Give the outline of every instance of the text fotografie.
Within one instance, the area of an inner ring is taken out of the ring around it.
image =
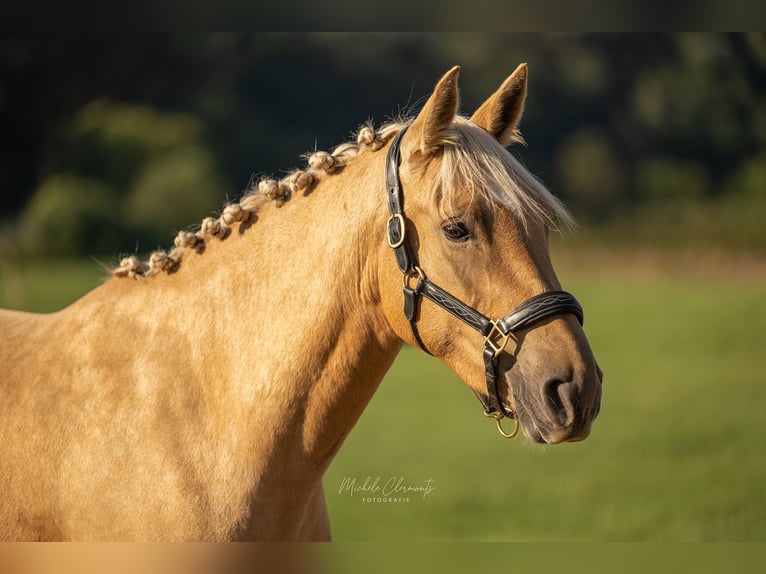
[[[355,477],[346,476],[341,481],[338,494],[346,494],[350,497],[359,494],[370,501],[375,501],[379,498],[383,499],[393,497],[395,499],[382,501],[409,502],[409,495],[418,495],[424,499],[435,490],[434,480],[430,478],[414,483],[405,481],[405,476],[392,476],[385,480],[379,476],[375,477],[367,476],[362,482]]]

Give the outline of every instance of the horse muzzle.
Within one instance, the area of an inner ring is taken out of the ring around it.
[[[603,373],[595,364],[579,377],[549,377],[543,384],[535,384],[523,379],[519,379],[511,372],[506,373],[505,381],[513,391],[516,416],[524,436],[531,442],[552,444],[582,441],[590,435],[592,425],[600,411],[602,389]]]

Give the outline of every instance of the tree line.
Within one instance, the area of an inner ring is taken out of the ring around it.
[[[766,189],[766,35],[709,33],[670,34],[312,33],[268,34],[264,33],[31,36],[4,34],[0,39],[0,253],[63,255],[147,251],[167,243],[173,232],[194,223],[240,193],[254,176],[280,174],[300,164],[302,152],[335,146],[369,118],[378,125],[393,116],[417,109],[442,73],[455,64],[461,64],[462,113],[470,114],[519,62],[527,61],[530,72],[529,94],[522,129],[528,145],[512,150],[572,208],[584,228],[611,240],[669,242],[719,242],[722,246],[764,250]]]

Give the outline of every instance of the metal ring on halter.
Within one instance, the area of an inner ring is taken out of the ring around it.
[[[517,435],[519,428],[519,422],[518,418],[513,418],[514,423],[514,427],[511,433],[506,433],[502,427],[501,421],[505,416],[501,413],[489,413],[485,412],[484,415],[495,420],[499,433],[505,438],[513,438]]]
[[[422,270],[415,264],[411,269],[403,274],[402,279],[403,287],[409,287],[410,280],[416,278],[420,281],[425,279],[425,276]]]

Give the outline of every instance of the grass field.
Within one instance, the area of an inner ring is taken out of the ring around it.
[[[405,348],[325,477],[326,493],[336,540],[386,540],[703,541],[766,541],[766,442],[764,430],[766,397],[766,308],[766,274],[763,262],[736,262],[726,255],[710,261],[700,257],[659,260],[652,256],[582,256],[567,253],[554,256],[564,287],[577,295],[586,310],[585,328],[605,375],[602,411],[590,438],[582,443],[543,447],[501,439],[469,390],[443,364],[410,348]],[[2,266],[0,304],[49,311],[64,305],[100,281],[103,271],[95,262],[86,261]],[[352,496],[341,488],[345,477],[361,484],[368,477],[382,484],[400,477],[404,486],[422,486],[430,479],[433,490],[424,497],[418,493],[401,502],[368,502],[358,493]]]

